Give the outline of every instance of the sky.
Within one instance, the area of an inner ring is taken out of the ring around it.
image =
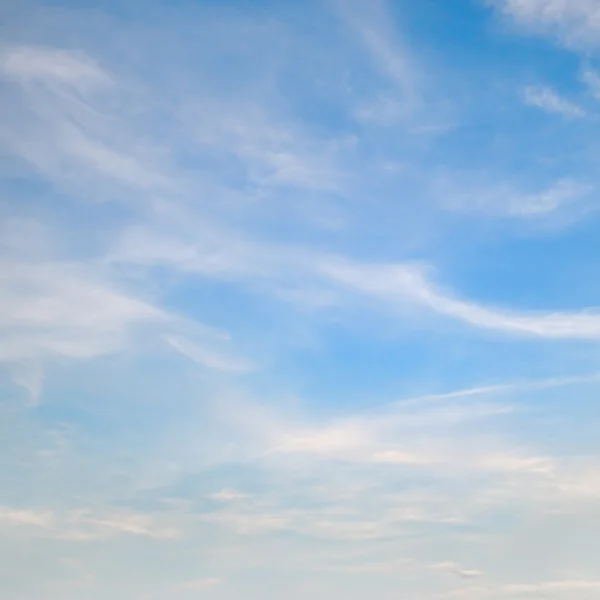
[[[591,600],[600,597],[600,201],[600,0],[94,0],[0,0],[0,595],[11,600],[366,600]]]

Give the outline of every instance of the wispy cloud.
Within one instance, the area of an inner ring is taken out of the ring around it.
[[[596,46],[600,25],[600,14],[597,0],[577,0],[570,2],[563,0],[486,0],[488,4],[496,7],[515,21],[535,31],[551,34],[568,45],[579,47]]]
[[[186,590],[202,590],[220,585],[223,581],[218,578],[206,578],[196,580],[188,581],[181,584],[180,588]]]
[[[0,514],[0,550],[8,577],[0,592],[11,598],[75,598],[136,597],[359,597],[399,593],[412,599],[590,595],[597,591],[590,548],[597,533],[600,474],[593,409],[599,380],[594,347],[600,337],[592,248],[595,232],[595,76],[591,55],[577,83],[542,53],[498,53],[497,29],[486,27],[477,8],[457,14],[443,2],[426,5],[334,0],[305,7],[202,4],[90,10],[78,3],[7,10],[9,38],[0,50],[0,221],[0,469],[6,488]],[[570,46],[593,47],[596,24],[591,2],[507,1],[492,4],[530,30],[548,32]],[[569,269],[573,298],[556,282],[532,285],[528,311],[514,289],[533,257],[515,237],[555,225],[544,241],[550,265]],[[491,270],[485,279],[463,282],[472,258]],[[520,67],[547,86],[521,88]],[[533,119],[523,103],[557,117]],[[573,541],[551,552],[567,530]],[[559,376],[537,380],[535,373],[560,372]],[[577,232],[563,225],[588,219]],[[508,103],[496,92],[509,89]]]
[[[442,598],[495,598],[532,597],[573,598],[573,593],[578,598],[589,598],[589,592],[594,592],[600,589],[600,581],[588,580],[559,580],[557,581],[548,581],[537,583],[517,583],[494,587],[477,586],[444,594]]]
[[[39,46],[17,46],[4,51],[0,58],[0,63],[5,74],[26,84],[42,83],[51,86],[65,86],[84,93],[99,87],[104,87],[111,84],[112,80],[109,75],[84,53],[72,52],[55,48]]]
[[[81,265],[65,263],[27,264],[13,263],[3,265],[0,283],[2,290],[2,316],[0,326],[4,333],[0,351],[0,359],[10,361],[41,358],[54,354],[69,357],[92,357],[114,352],[126,341],[129,330],[137,324],[165,321],[166,315],[160,310],[144,302],[121,293],[105,283],[90,276]]]
[[[0,526],[25,527],[29,528],[29,533],[33,535],[76,542],[106,539],[118,535],[127,535],[140,536],[158,539],[174,539],[179,537],[180,533],[175,528],[158,524],[154,516],[140,513],[130,513],[97,514],[84,510],[77,510],[64,513],[49,511],[25,509],[0,508]]]
[[[431,569],[454,574],[464,578],[475,578],[481,576],[483,573],[480,571],[473,569],[466,569],[462,567],[458,564],[453,562],[443,562],[441,563],[437,563],[430,565]]]
[[[574,204],[583,197],[584,198],[592,191],[591,187],[583,184],[567,180],[563,180],[558,182],[545,191],[534,194],[525,194],[512,196],[508,204],[508,213],[511,216],[524,217],[530,217],[543,216]]]
[[[39,404],[42,396],[43,388],[43,371],[41,365],[36,361],[25,361],[23,362],[18,362],[12,365],[12,374],[13,380],[27,392],[28,396],[27,406],[35,407]]]
[[[585,69],[582,73],[581,77],[583,82],[585,83],[592,95],[596,100],[600,100],[600,76],[594,71],[590,69]]]
[[[220,99],[213,103],[191,102],[181,117],[190,123],[189,132],[196,143],[216,154],[225,154],[224,158],[237,161],[249,179],[257,185],[271,186],[290,186],[310,190],[335,191],[340,189],[344,183],[344,175],[336,164],[337,152],[344,149],[344,140],[313,139],[297,128],[293,121],[278,120],[276,116],[266,114],[254,105],[247,105],[239,101],[229,104]]]
[[[370,2],[359,0],[349,2],[331,0],[329,4],[354,35],[358,44],[366,50],[372,66],[379,79],[384,80],[383,90],[360,102],[353,112],[360,121],[377,125],[396,124],[408,118],[419,107],[420,89],[420,72],[415,62],[415,57],[405,40],[401,28],[393,27],[394,20],[391,14],[393,7],[385,0]]]
[[[355,32],[368,51],[377,69],[392,82],[400,92],[411,94],[415,91],[416,74],[406,47],[403,45],[401,33],[394,29],[390,15],[390,5],[384,0],[377,0],[373,2],[366,2],[362,0],[353,0],[349,2],[332,1],[331,5],[335,8],[337,13]]]
[[[197,363],[205,366],[210,369],[232,373],[239,372],[246,372],[252,370],[252,366],[246,361],[232,357],[214,348],[207,348],[181,337],[170,335],[166,338],[170,346],[182,354]]]
[[[388,302],[399,304],[403,301],[414,301],[438,313],[476,327],[507,333],[553,338],[595,339],[600,336],[600,317],[592,311],[580,312],[558,312],[543,314],[525,314],[492,308],[457,298],[439,289],[427,279],[422,269],[413,265],[359,265],[343,261],[333,261],[322,265],[323,270],[335,280],[363,293],[379,298]]]
[[[110,74],[83,52],[70,52],[59,48],[36,46],[4,47],[1,65],[4,78],[16,83],[7,99],[7,110],[4,114],[0,134],[4,143],[14,154],[60,189],[80,194],[88,200],[97,200],[123,193],[123,186],[130,191],[151,190],[174,193],[171,184],[164,175],[165,169],[159,166],[160,149],[156,146],[140,144],[123,120],[132,103],[124,100],[124,90]],[[120,111],[114,111],[114,105],[120,105]]]
[[[433,182],[433,193],[439,200],[439,204],[445,209],[483,217],[509,219],[532,223],[545,223],[554,229],[559,229],[585,218],[594,209],[593,198],[594,185],[571,178],[560,179],[537,190],[523,190],[517,185],[506,182],[487,184],[476,177],[454,174],[453,176],[443,175]]]
[[[552,89],[545,87],[538,87],[528,86],[523,93],[524,102],[528,105],[539,108],[545,112],[557,114],[569,119],[585,117],[586,113],[580,106],[560,96]]]
[[[578,312],[561,312],[524,314],[514,310],[503,310],[460,299],[441,289],[429,280],[424,269],[415,264],[379,265],[362,264],[345,258],[296,251],[292,248],[263,246],[248,241],[247,251],[237,260],[230,256],[233,249],[224,247],[217,253],[202,259],[203,251],[195,246],[180,246],[178,251],[171,243],[148,245],[148,252],[141,253],[142,247],[136,244],[135,256],[121,249],[117,254],[118,260],[137,260],[150,263],[166,261],[183,268],[219,278],[235,277],[244,280],[251,274],[267,283],[270,287],[288,284],[327,287],[343,285],[359,293],[373,296],[400,306],[403,302],[415,303],[435,312],[475,327],[515,334],[555,338],[594,339],[600,336],[600,319],[592,309]],[[533,204],[558,203],[574,191],[566,183],[544,197],[529,198],[530,208],[523,202],[519,209],[533,211],[545,209]],[[171,248],[158,257],[159,248]]]

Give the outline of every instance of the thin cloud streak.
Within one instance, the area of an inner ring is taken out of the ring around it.
[[[596,0],[483,0],[489,5],[493,6],[520,25],[536,33],[544,33],[555,38],[565,45],[579,49],[592,48],[598,45],[598,33],[600,29],[600,8]]]
[[[465,300],[461,300],[440,290],[426,278],[423,272],[419,267],[403,265],[359,265],[346,261],[333,261],[321,267],[331,278],[345,284],[358,291],[378,298],[390,303],[397,303],[405,299],[412,300],[440,314],[479,328],[492,330],[510,334],[526,335],[554,339],[596,339],[600,337],[600,315],[592,311],[587,312],[522,314],[490,308]]]
[[[530,86],[524,89],[523,98],[525,103],[530,106],[539,108],[545,112],[557,114],[569,119],[576,118],[581,118],[587,115],[580,106],[561,97],[555,92],[549,88],[545,87],[536,87]]]

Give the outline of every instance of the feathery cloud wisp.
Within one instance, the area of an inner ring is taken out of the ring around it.
[[[531,106],[539,108],[545,112],[557,114],[567,118],[580,118],[585,116],[585,111],[578,105],[560,96],[550,88],[529,86],[525,89],[523,94],[524,102]]]

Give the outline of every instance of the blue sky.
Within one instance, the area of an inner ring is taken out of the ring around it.
[[[600,550],[600,309],[598,166],[600,154],[600,3],[596,0],[372,0],[112,2],[4,2],[0,7],[0,390],[0,591],[10,600],[128,600],[255,599],[590,600],[600,593],[597,557]]]

